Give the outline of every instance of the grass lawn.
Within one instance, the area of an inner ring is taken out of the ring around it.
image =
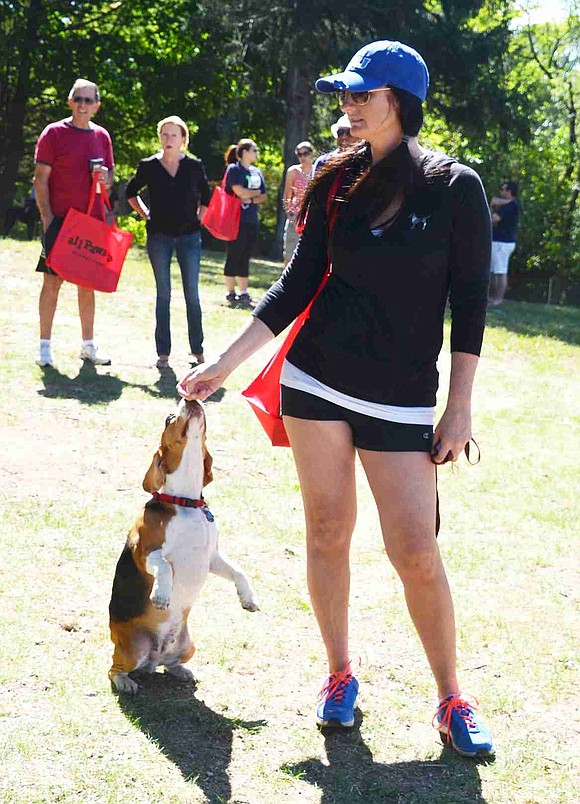
[[[0,393],[3,456],[0,462],[2,523],[0,634],[0,801],[5,803],[88,802],[123,804],[229,802],[233,804],[422,802],[520,804],[578,801],[579,698],[578,427],[580,311],[509,302],[491,313],[475,394],[475,433],[483,451],[481,465],[444,466],[439,475],[443,522],[440,541],[453,588],[459,627],[459,659],[464,688],[477,694],[498,745],[495,764],[475,764],[443,749],[431,725],[434,691],[424,656],[411,627],[399,583],[385,557],[374,507],[360,472],[359,517],[352,550],[351,655],[360,658],[360,713],[353,731],[325,736],[314,728],[313,705],[326,671],[323,651],[308,598],[300,494],[289,450],[271,449],[247,403],[237,393],[265,361],[265,351],[246,363],[207,406],[209,451],[213,452],[215,481],[206,493],[221,530],[221,545],[248,571],[261,602],[259,614],[241,610],[233,586],[211,576],[191,614],[189,627],[198,650],[190,665],[199,680],[195,688],[158,674],[143,680],[143,690],[135,700],[113,695],[107,676],[110,658],[107,609],[114,568],[128,530],[147,497],[140,485],[175,397],[174,383],[188,366],[184,308],[177,272],[173,308],[173,370],[160,375],[154,366],[154,281],[144,251],[132,250],[117,294],[97,298],[97,334],[114,365],[90,370],[78,360],[80,337],[74,287],[63,287],[53,335],[56,370],[36,367],[38,275],[33,272],[39,244],[3,239],[0,243],[2,383]],[[248,314],[224,307],[220,254],[204,257],[202,291],[207,355],[221,349]],[[258,297],[279,273],[279,264],[255,261],[253,289]],[[444,377],[450,361],[446,352],[440,360]]]

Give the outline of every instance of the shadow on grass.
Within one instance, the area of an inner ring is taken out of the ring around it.
[[[141,730],[154,745],[179,769],[186,781],[190,781],[202,790],[210,804],[230,801],[232,794],[228,768],[231,760],[233,736],[235,730],[256,731],[266,725],[264,721],[244,721],[226,717],[215,712],[194,696],[194,684],[180,684],[168,676],[158,673],[150,675],[134,673],[142,689],[137,696],[119,695],[118,700],[120,708],[130,722]]]
[[[175,373],[172,369],[166,369],[160,375],[154,386],[128,382],[108,373],[100,374],[94,365],[84,361],[77,376],[72,378],[51,367],[43,367],[43,377],[44,389],[38,391],[39,395],[53,399],[76,399],[83,403],[88,405],[109,403],[119,398],[126,387],[137,388],[151,396],[179,400],[175,387],[177,380]]]
[[[580,309],[571,307],[564,307],[550,306],[534,303],[508,301],[497,307],[489,307],[486,322],[487,327],[507,329],[519,335],[532,337],[541,335],[574,345],[580,344]]]
[[[289,775],[311,784],[322,791],[321,804],[353,804],[358,801],[368,804],[380,804],[405,802],[419,804],[428,802],[436,804],[487,804],[481,792],[481,784],[476,761],[461,758],[450,749],[444,747],[440,757],[433,761],[413,761],[385,764],[375,763],[371,752],[361,736],[360,729],[362,718],[360,711],[356,710],[355,727],[349,730],[322,730],[328,764],[315,757],[293,765],[282,766],[282,770]]]
[[[204,401],[206,402],[217,403],[222,401],[227,392],[224,387],[220,387]]]

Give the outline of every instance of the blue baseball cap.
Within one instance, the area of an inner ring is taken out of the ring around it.
[[[380,88],[387,85],[407,91],[417,97],[423,102],[426,97],[429,84],[429,72],[421,55],[411,47],[397,41],[381,40],[365,46],[355,54],[343,72],[321,78],[316,81],[316,90],[328,93],[343,90],[350,90],[356,92]]]

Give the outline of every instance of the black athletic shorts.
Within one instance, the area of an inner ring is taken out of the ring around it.
[[[42,237],[42,248],[40,257],[37,264],[36,271],[53,275],[58,275],[46,263],[46,257],[49,253],[64,222],[64,218],[55,217]]]
[[[281,414],[301,419],[321,421],[345,421],[351,426],[354,446],[366,450],[392,452],[431,452],[433,441],[433,427],[429,425],[401,424],[358,413],[311,394],[281,385]]]

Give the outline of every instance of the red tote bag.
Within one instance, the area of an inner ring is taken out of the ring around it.
[[[241,200],[234,194],[227,194],[225,187],[226,177],[224,173],[221,185],[216,186],[213,192],[207,209],[203,219],[202,224],[212,235],[218,239],[226,241],[233,241],[237,239],[239,232],[241,209]]]
[[[119,229],[114,221],[110,224],[106,222],[105,206],[112,213],[110,201],[105,188],[101,182],[100,193],[97,192],[98,179],[94,176],[88,208],[86,213],[70,208],[45,263],[63,279],[80,286],[103,292],[112,292],[116,290],[125,258],[132,241],[132,234]],[[90,214],[97,199],[100,218],[95,218]]]
[[[289,332],[276,352],[258,375],[242,393],[250,404],[273,446],[279,446],[286,447],[290,446],[288,437],[281,414],[280,405],[280,380],[282,368],[286,356],[296,337],[309,317],[312,305],[326,284],[331,272],[330,260],[327,270],[313,298],[305,309],[295,320]],[[327,215],[329,235],[332,231],[338,210],[337,204],[332,204],[344,172],[340,170],[330,190],[327,201]]]

